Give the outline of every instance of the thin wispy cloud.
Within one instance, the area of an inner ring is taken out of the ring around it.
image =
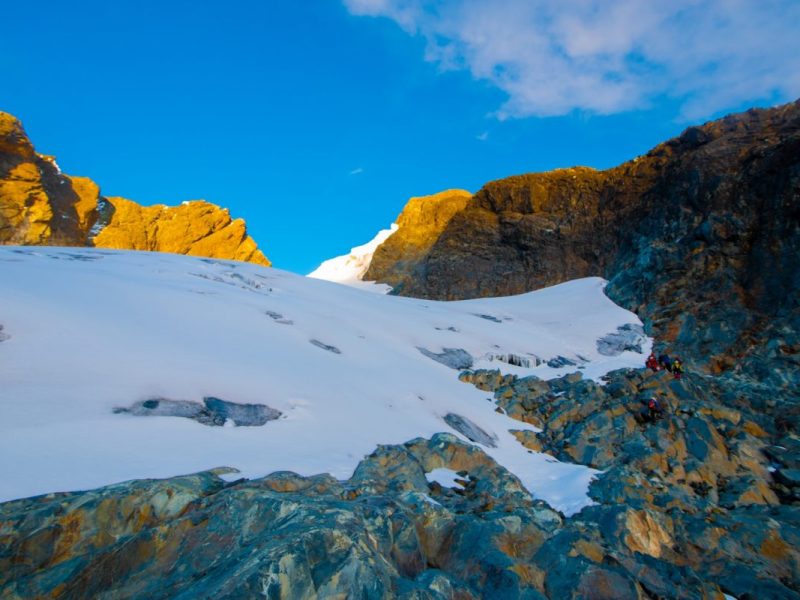
[[[480,141],[486,141],[489,136],[489,132],[485,131],[476,136],[476,139]]]
[[[348,175],[353,176],[361,174],[364,172],[364,168],[359,167],[352,170],[348,173]]]
[[[664,97],[679,101],[683,118],[696,119],[754,100],[786,101],[800,96],[800,3],[795,0],[673,0],[669,2],[646,2],[630,0],[342,0],[353,15],[391,18],[409,34],[421,36],[426,40],[426,58],[446,70],[467,69],[476,79],[488,81],[509,96],[496,113],[497,118],[562,115],[577,110],[597,114],[610,114],[649,107]]]

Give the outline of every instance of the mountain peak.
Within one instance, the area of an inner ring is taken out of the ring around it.
[[[770,109],[750,110],[690,128],[639,157],[603,172],[583,167],[512,176],[485,184],[471,199],[436,205],[449,207],[445,219],[428,218],[413,199],[404,209],[398,233],[377,248],[366,278],[392,285],[394,294],[437,299],[458,299],[517,294],[591,275],[610,279],[609,296],[638,313],[664,343],[701,357],[712,371],[741,368],[742,357],[771,338],[787,336],[772,325],[781,314],[796,314],[797,280],[794,267],[800,242],[797,231],[798,149],[800,145],[800,105],[799,101]],[[697,333],[705,329],[726,332],[707,339]]]
[[[69,176],[62,173],[54,157],[37,153],[18,119],[7,113],[0,112],[0,244],[75,246],[85,246],[167,252],[245,261],[270,267],[270,262],[247,233],[244,219],[232,219],[228,210],[202,200],[189,201],[176,206],[157,205],[146,207],[125,198],[103,196],[98,185],[89,178]]]

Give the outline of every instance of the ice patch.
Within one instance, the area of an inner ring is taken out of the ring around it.
[[[190,419],[207,426],[224,426],[228,425],[243,426],[261,426],[272,420],[278,419],[282,413],[263,404],[240,404],[213,397],[205,397],[202,403],[183,400],[174,400],[162,398],[156,398],[138,402],[127,408],[118,407],[113,410],[114,414],[130,414],[136,416],[159,416],[182,417]]]
[[[538,366],[544,362],[539,358],[533,355],[527,356],[527,357],[514,354],[498,354],[490,353],[485,357],[490,361],[499,361],[510,365],[529,368]]]
[[[466,351],[459,348],[444,348],[441,353],[436,353],[421,347],[418,347],[419,352],[425,356],[453,369],[462,370],[471,368],[473,364],[473,357]]]
[[[643,354],[643,346],[647,343],[647,338],[644,333],[643,326],[636,324],[625,324],[618,327],[616,332],[608,334],[597,340],[597,351],[604,356],[617,356],[627,351]]]
[[[449,413],[444,417],[444,421],[454,429],[466,437],[471,441],[490,448],[497,448],[497,436],[488,433],[473,422],[466,418],[454,413]]]

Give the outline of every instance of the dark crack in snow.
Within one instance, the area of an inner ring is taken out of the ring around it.
[[[440,363],[457,370],[468,369],[473,366],[473,358],[466,350],[458,348],[444,348],[441,353],[436,353],[421,347],[416,347],[422,354]]]
[[[268,310],[264,313],[277,323],[281,324],[292,325],[293,321],[289,319],[284,318],[284,316],[280,313]]]
[[[485,446],[493,448],[497,447],[496,440],[496,436],[490,434],[470,420],[460,415],[453,413],[449,413],[444,417],[444,421],[451,427],[466,437],[471,441]]]
[[[332,345],[326,344],[320,341],[315,339],[310,339],[310,343],[324,350],[337,354],[342,354],[341,350],[336,347]]]
[[[137,402],[128,408],[115,408],[113,413],[122,414],[130,414],[136,416],[169,416],[189,418],[207,426],[224,426],[228,420],[237,426],[261,426],[272,420],[278,419],[283,413],[266,405],[260,404],[242,404],[231,402],[214,397],[205,397],[202,403],[192,401],[157,398]]]

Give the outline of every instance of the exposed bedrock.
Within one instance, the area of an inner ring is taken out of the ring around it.
[[[517,439],[533,451],[544,451],[564,461],[581,463],[604,471],[592,485],[589,494],[597,503],[567,521],[568,527],[554,539],[569,540],[569,546],[552,546],[551,568],[566,568],[563,553],[577,552],[601,562],[609,560],[606,547],[652,597],[702,597],[700,581],[714,581],[736,598],[800,598],[800,482],[796,477],[800,451],[800,439],[779,419],[763,411],[764,404],[775,400],[761,389],[740,388],[738,402],[730,402],[728,382],[721,388],[717,377],[693,374],[677,379],[665,370],[655,373],[641,369],[616,371],[607,375],[603,386],[574,374],[550,381],[501,374],[497,371],[465,371],[460,378],[492,394],[495,402],[510,416],[541,428],[542,432],[516,431]],[[681,571],[682,593],[660,587]],[[650,398],[657,398],[663,411],[656,415],[647,410]],[[635,559],[620,556],[623,548],[634,552]],[[563,597],[573,597],[565,587]]]
[[[156,251],[246,261],[268,266],[271,264],[247,233],[243,219],[232,219],[227,209],[200,200],[185,202],[177,206],[154,205],[145,207],[125,198],[103,196],[98,185],[88,178],[69,176],[61,172],[54,157],[37,154],[18,119],[0,111],[0,244],[64,246],[93,246],[105,248]]]
[[[397,222],[406,223],[378,249],[365,279],[388,283],[401,295],[442,299],[459,299],[521,293],[579,277],[602,276],[610,280],[607,292],[614,301],[636,312],[661,346],[691,357],[694,365],[715,373],[730,371],[743,372],[780,389],[796,389],[800,381],[800,124],[800,101],[773,109],[752,110],[690,129],[635,159],[604,172],[581,167],[511,177],[488,183],[469,200],[432,197],[426,205],[426,215],[441,210],[446,218],[420,220],[416,203],[410,203]],[[426,243],[404,252],[418,228],[424,230]]]
[[[519,440],[533,450],[545,450],[562,459],[605,469],[589,490],[596,503],[568,519],[528,493],[517,478],[476,447],[445,433],[399,445],[382,446],[360,463],[351,479],[340,482],[327,475],[304,477],[285,472],[250,481],[225,482],[212,472],[164,480],[134,481],[87,492],[57,494],[0,504],[0,597],[144,597],[297,598],[324,597],[429,599],[512,598],[539,599],[586,598],[630,599],[669,598],[722,600],[724,592],[741,599],[800,599],[800,511],[793,476],[800,446],[791,435],[774,444],[775,424],[708,400],[708,382],[691,374],[679,382],[666,373],[612,372],[602,387],[575,374],[551,381],[500,375],[497,371],[463,372],[462,379],[490,392],[498,406],[517,418],[543,427],[543,432],[518,431]],[[654,421],[643,419],[640,399],[656,394],[664,401],[665,415]],[[426,474],[443,467],[459,473],[463,485],[449,488],[427,480]]]

